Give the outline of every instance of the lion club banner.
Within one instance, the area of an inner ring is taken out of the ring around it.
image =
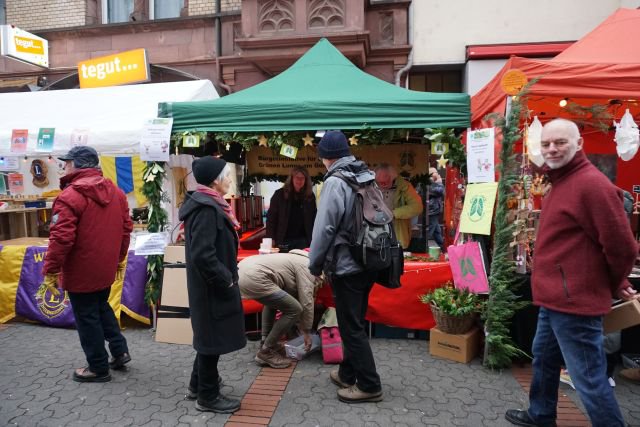
[[[0,248],[0,322],[6,322],[17,315],[55,327],[74,327],[75,322],[67,292],[56,297],[48,291],[46,287],[41,285],[43,279],[42,268],[47,248],[39,246],[10,246]],[[124,281],[117,281],[112,285],[109,301],[118,320],[122,311],[131,317],[149,325],[149,308],[144,301],[144,286],[146,282],[146,257],[137,256],[131,251],[128,256]]]

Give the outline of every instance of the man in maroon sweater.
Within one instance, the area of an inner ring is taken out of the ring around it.
[[[533,304],[540,306],[537,329],[533,344],[533,373],[528,410],[508,410],[505,417],[513,424],[524,426],[555,426],[560,370],[563,359],[569,371],[578,394],[586,409],[593,426],[623,426],[624,422],[614,394],[607,381],[605,353],[603,347],[603,315],[609,312],[612,298],[628,300],[638,297],[627,279],[639,250],[625,216],[622,192],[591,164],[582,150],[583,140],[575,123],[561,118],[545,124],[542,134],[542,151],[552,188],[543,201],[538,234],[536,240],[532,278]]]

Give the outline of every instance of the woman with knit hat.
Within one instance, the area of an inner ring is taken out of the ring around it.
[[[192,167],[197,186],[196,191],[189,195],[179,211],[180,220],[184,221],[187,282],[191,320],[193,331],[193,344],[196,354],[187,397],[196,401],[196,410],[222,413],[233,413],[240,408],[239,400],[226,397],[220,393],[219,386],[218,362],[220,355],[241,349],[246,345],[244,329],[244,317],[239,289],[237,261],[238,239],[237,231],[240,226],[229,205],[223,198],[231,186],[230,169],[224,160],[209,156],[194,161]]]

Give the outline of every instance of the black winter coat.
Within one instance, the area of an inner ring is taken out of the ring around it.
[[[217,354],[225,354],[245,347],[246,341],[244,326],[244,317],[239,288],[237,287],[238,275],[237,262],[238,238],[231,222],[219,206],[210,196],[196,192],[188,196],[184,204],[179,211],[180,220],[184,221],[186,248],[185,246],[188,295],[193,335],[193,346],[198,353],[210,355]]]
[[[270,206],[267,213],[266,232],[266,237],[270,237],[274,239],[274,246],[284,242],[289,222],[291,202],[285,199],[284,188],[276,190],[270,201]],[[302,238],[306,238],[308,246],[310,245],[317,208],[315,198],[312,197],[303,201],[303,218],[305,234]]]

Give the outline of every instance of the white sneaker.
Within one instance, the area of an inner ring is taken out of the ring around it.
[[[608,380],[609,385],[612,387],[616,387],[616,383],[614,379],[612,378],[614,377],[609,377]]]
[[[575,390],[575,387],[572,381],[568,371],[566,369],[562,369],[560,375],[560,382],[564,383],[568,385]]]

